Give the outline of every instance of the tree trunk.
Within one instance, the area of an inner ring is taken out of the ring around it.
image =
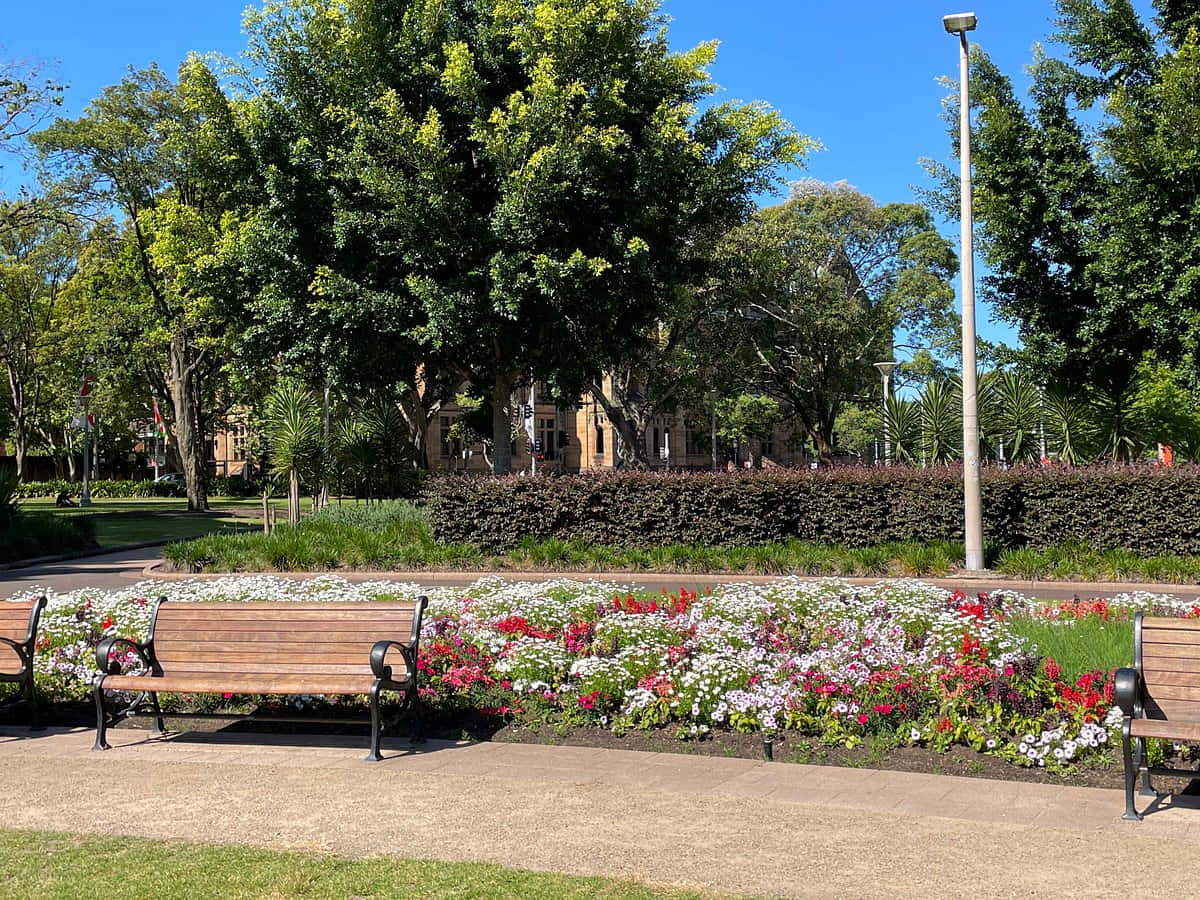
[[[289,471],[289,497],[288,514],[289,524],[294,527],[299,524],[300,513],[299,478],[298,473],[294,468]]]
[[[189,344],[185,334],[180,331],[172,336],[169,347],[170,395],[174,413],[178,449],[187,486],[188,511],[204,511],[208,508],[205,479],[204,438],[200,425],[195,393],[193,362]]]
[[[497,376],[493,388],[492,404],[493,408],[493,473],[498,476],[511,474],[512,469],[511,436],[512,427],[511,392],[515,379],[511,376]]]
[[[429,459],[427,449],[427,437],[430,425],[442,407],[441,401],[435,401],[427,407],[418,389],[410,388],[401,394],[398,406],[400,413],[408,428],[411,447],[418,467],[425,471],[429,470]]]
[[[607,397],[599,385],[593,385],[590,389],[593,396],[605,411],[606,415],[613,427],[616,438],[614,452],[617,468],[650,469],[649,455],[646,449],[646,419],[632,416],[631,412]]]
[[[330,490],[327,463],[330,457],[330,403],[331,379],[327,376],[325,380],[323,396],[323,439],[322,452],[324,457],[322,467],[322,476],[320,491],[319,508],[328,507]],[[314,512],[318,507],[318,501],[314,495]]]
[[[26,459],[28,448],[28,429],[24,427],[24,423],[14,423],[13,433],[16,476],[18,481],[24,481]]]

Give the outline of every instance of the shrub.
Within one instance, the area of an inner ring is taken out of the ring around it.
[[[18,510],[5,525],[0,525],[0,562],[9,562],[88,549],[96,546],[94,523],[91,516],[63,516],[45,512],[34,512]]]
[[[861,549],[889,542],[963,541],[961,469],[939,467],[924,470],[904,468],[709,474],[628,472],[555,478],[509,478],[441,477],[427,479],[420,499],[428,509],[437,541],[474,543],[490,553],[512,549],[524,538],[573,540],[624,548],[678,544],[721,546],[766,544],[794,539]],[[1141,554],[1200,554],[1200,465],[1168,469],[1144,467],[1105,469],[1026,468],[984,471],[982,487],[986,542],[996,550],[1050,546],[1073,540],[1104,549],[1122,549]]]
[[[89,490],[92,498],[121,498],[178,497],[187,496],[184,485],[146,480],[101,479],[89,482]],[[82,489],[82,483],[78,481],[73,482],[62,479],[56,479],[47,481],[31,481],[20,484],[17,490],[17,496],[22,499],[43,498],[54,498],[65,491],[69,497],[80,497]]]

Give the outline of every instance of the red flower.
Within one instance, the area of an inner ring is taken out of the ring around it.
[[[892,713],[894,708],[891,704],[876,704],[873,708],[874,712],[881,715],[888,715]]]
[[[944,733],[950,731],[953,727],[951,722],[947,716],[943,716],[937,725],[937,731],[940,733]]]
[[[869,721],[869,716],[865,714],[860,714],[857,719],[858,723],[861,725],[866,725]]]
[[[1047,657],[1043,664],[1043,670],[1047,677],[1054,681],[1058,681],[1061,675],[1061,668],[1052,657]]]

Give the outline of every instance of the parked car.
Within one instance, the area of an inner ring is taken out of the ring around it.
[[[154,481],[160,483],[186,485],[186,478],[183,473],[173,472],[159,475]]]

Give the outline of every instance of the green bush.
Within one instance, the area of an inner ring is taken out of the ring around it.
[[[94,548],[96,544],[94,522],[91,516],[64,516],[46,512],[34,512],[18,510],[4,526],[0,526],[0,562],[9,562]]]
[[[515,478],[439,477],[426,480],[422,493],[437,541],[474,543],[487,552],[502,552],[517,546],[522,538],[571,540],[623,548],[681,544],[715,546],[758,545],[792,540],[864,548],[891,542],[963,541],[961,470],[957,468],[794,470],[754,473],[612,473],[556,478]],[[1121,549],[1144,555],[1200,553],[1200,465],[1169,468],[1138,467],[1074,469],[1030,468],[984,471],[982,483],[986,541],[996,552],[1023,547],[1047,547],[1075,541],[1100,549]]]
[[[186,497],[186,490],[183,485],[147,480],[101,479],[89,482],[89,490],[92,497],[97,499],[110,498],[123,499],[127,498]],[[55,498],[65,491],[68,496],[76,498],[81,495],[82,482],[57,479],[46,481],[33,481],[20,483],[16,495],[22,499],[45,498]]]

